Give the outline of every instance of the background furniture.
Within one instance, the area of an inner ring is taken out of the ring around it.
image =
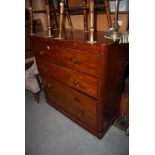
[[[127,77],[125,80],[125,85],[124,90],[121,97],[120,112],[120,114],[124,116],[124,117],[128,119],[129,117],[129,80]]]
[[[30,25],[32,21],[33,27],[33,32],[36,33],[43,31],[42,26],[41,20],[39,19],[35,19],[31,21],[30,20],[30,13],[26,8],[25,11],[25,56],[26,60],[28,58],[30,58],[34,56],[31,45],[31,40],[29,39],[30,29]]]
[[[34,97],[37,103],[39,103],[39,92],[40,92],[42,88],[39,76],[39,74],[36,64],[35,59],[36,58],[32,57],[25,60],[25,62],[26,65],[28,64],[27,68],[26,66],[25,76],[25,89],[29,90],[30,91],[34,94]]]
[[[119,112],[119,108],[124,75],[125,65],[128,60],[128,44],[119,44],[119,42],[114,42],[111,40],[104,38],[105,32],[98,32],[95,34],[97,42],[97,44],[87,44],[88,34],[84,34],[83,31],[75,30],[77,31],[66,31],[63,35],[64,40],[57,40],[50,37],[45,37],[49,34],[45,33],[31,36],[32,44],[32,48],[34,52],[39,71],[42,81],[44,89],[47,102],[51,105],[74,121],[81,126],[89,131],[95,135],[99,138],[102,138],[104,134],[110,126],[113,121]],[[57,37],[56,33],[53,32],[53,36]]]
[[[25,43],[25,89],[29,90],[30,91],[34,94],[34,97],[37,103],[39,103],[39,92],[40,92],[42,88],[40,79],[38,70],[36,64],[34,54],[31,45],[31,40],[29,39],[30,27],[31,22],[30,21],[30,15],[28,10],[26,8],[25,11]],[[32,21],[33,27],[33,31],[36,33],[42,31],[41,19],[36,19]]]
[[[117,118],[114,122],[113,125],[117,127],[128,135],[129,133],[129,80],[127,77],[125,80],[125,86],[123,92],[121,96],[120,108],[120,112],[118,117]]]

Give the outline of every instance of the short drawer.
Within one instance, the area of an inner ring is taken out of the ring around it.
[[[87,96],[82,94],[71,88],[48,78],[42,77],[42,80],[45,92],[46,97],[50,100],[56,105],[57,105],[73,116],[75,117],[82,122],[95,129],[96,129],[97,124],[96,126],[97,121],[96,116],[96,100],[93,99]]]
[[[98,79],[91,77],[86,75],[69,69],[55,64],[49,63],[51,64],[41,61],[38,60],[37,62],[39,73],[40,71],[41,76],[47,76],[52,78],[53,79],[71,87],[76,89],[77,90],[95,98],[98,98]]]
[[[83,51],[71,49],[64,48],[58,47],[56,49],[57,61],[56,63],[81,72],[84,73],[98,77],[99,71],[99,56],[94,54],[91,54]]]

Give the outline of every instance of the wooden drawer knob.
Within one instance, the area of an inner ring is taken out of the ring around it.
[[[73,64],[77,64],[78,60],[76,57],[72,57],[72,62]]]
[[[84,113],[83,112],[79,112],[78,115],[80,117],[84,115]]]
[[[53,85],[50,83],[48,83],[47,86],[50,87]]]
[[[75,85],[79,84],[79,80],[73,80],[72,84],[73,82],[73,85]]]
[[[80,103],[80,98],[76,97],[75,98],[74,100],[79,103]]]

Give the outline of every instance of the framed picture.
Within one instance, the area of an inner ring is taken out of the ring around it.
[[[120,0],[119,3],[119,11],[122,12],[128,12],[129,10],[129,0]],[[110,0],[110,8],[111,12],[115,12],[115,0]]]

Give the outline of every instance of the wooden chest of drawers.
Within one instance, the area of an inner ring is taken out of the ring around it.
[[[98,33],[98,43],[93,45],[86,43],[85,38],[82,31],[74,31],[74,39],[68,39],[69,33],[68,31],[62,40],[58,40],[41,35],[37,35],[31,36],[33,53],[35,53],[36,60],[41,77],[44,89],[47,102],[51,105],[74,121],[81,126],[89,131],[95,135],[99,138],[102,138],[104,134],[109,127],[119,111],[119,107],[123,82],[125,65],[128,59],[128,44],[119,44],[110,40],[104,38],[104,33]]]

